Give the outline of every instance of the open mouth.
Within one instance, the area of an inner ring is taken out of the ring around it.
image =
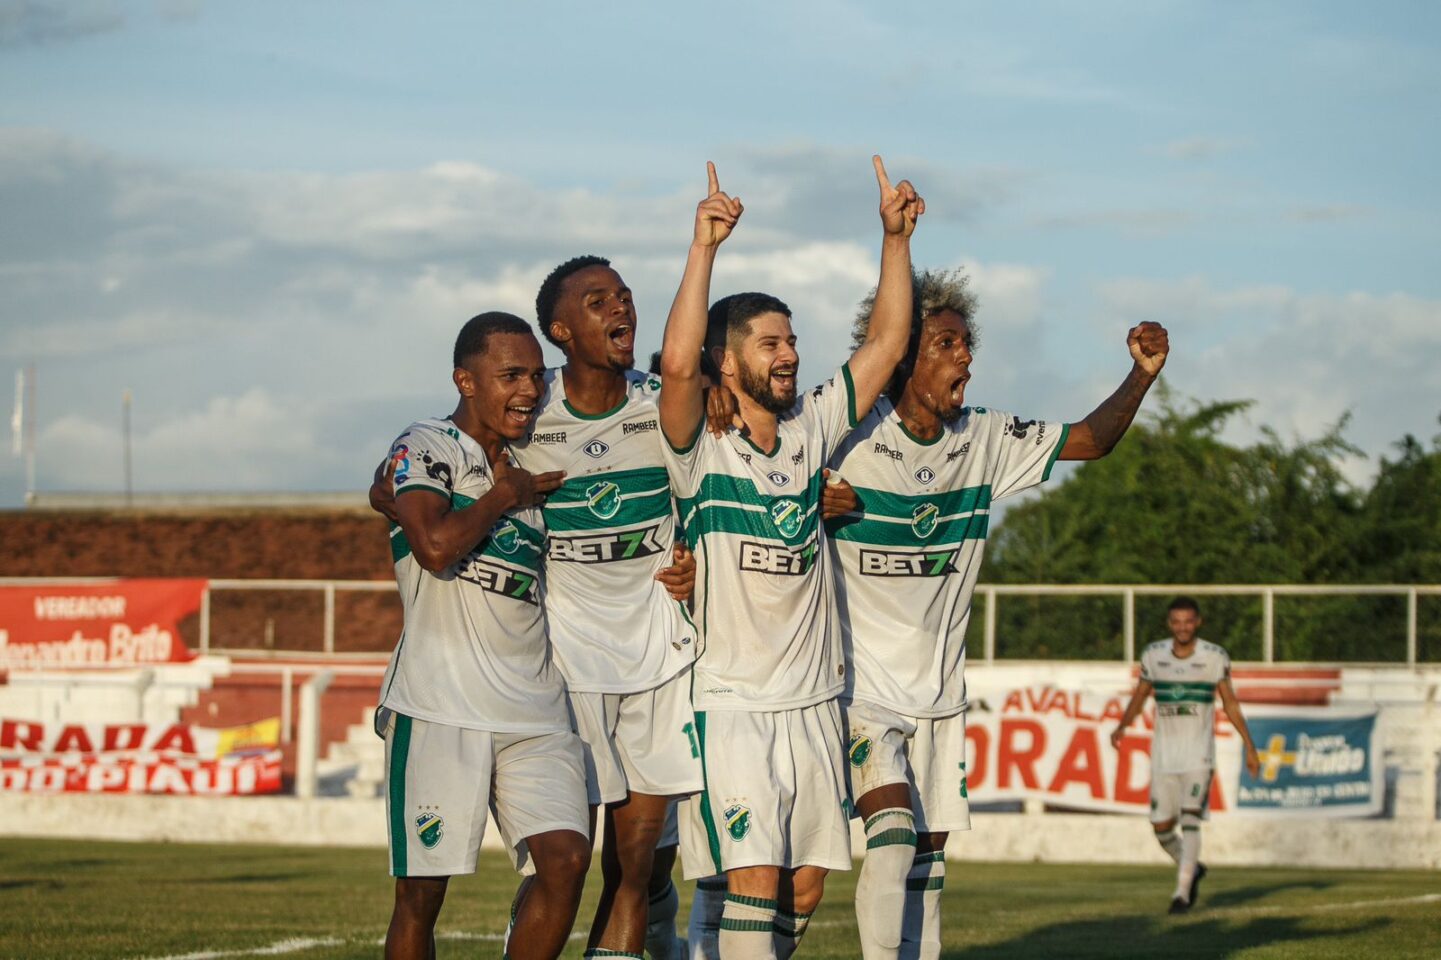
[[[505,423],[523,427],[529,425],[535,409],[533,405],[508,405],[505,409]]]
[[[772,371],[771,377],[779,386],[793,389],[795,385],[796,368],[792,367],[782,367]]]
[[[971,378],[970,374],[966,373],[954,380],[950,387],[950,395],[953,402],[960,403],[963,397],[965,387]]]
[[[625,351],[632,351],[634,346],[634,327],[627,323],[618,326],[609,332],[608,336],[613,344],[619,349]]]

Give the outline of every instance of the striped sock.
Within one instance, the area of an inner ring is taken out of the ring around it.
[[[721,956],[727,960],[777,960],[773,939],[777,907],[777,900],[726,893],[718,939]]]
[[[788,911],[778,911],[774,925],[774,947],[777,960],[787,960],[796,950],[805,932],[811,917],[811,913],[795,913]]]
[[[865,960],[895,960],[901,941],[907,877],[915,858],[917,838],[912,811],[904,808],[888,808],[873,815],[865,821],[867,848],[856,887],[855,905],[861,952]]]
[[[902,930],[903,955],[923,960],[937,960],[940,956],[940,901],[944,885],[946,868],[943,850],[916,854],[906,880],[906,897]]]
[[[629,958],[629,960],[645,960],[642,954],[598,948],[588,948],[582,955],[583,959],[586,958]]]
[[[1156,838],[1162,848],[1171,859],[1179,865],[1182,854],[1182,842],[1180,833],[1175,827],[1164,833],[1156,832]]]
[[[645,939],[645,950],[655,960],[683,960],[683,942],[677,937],[675,924],[679,900],[675,885],[668,881],[664,890],[652,896],[649,901]]]
[[[687,938],[690,960],[719,960],[719,929],[727,887],[725,876],[701,878],[697,882],[688,921]]]

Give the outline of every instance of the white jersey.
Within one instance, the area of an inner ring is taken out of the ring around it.
[[[544,544],[543,519],[534,507],[507,512],[471,551],[439,574],[425,571],[413,555],[403,529],[393,524],[390,543],[404,610],[404,628],[383,680],[381,705],[409,717],[447,725],[503,733],[539,733],[570,730],[563,680],[552,664],[539,595],[539,571]],[[454,509],[466,509],[494,486],[492,472],[482,447],[448,420],[431,419],[414,423],[393,444],[395,496],[444,496]]]
[[[695,667],[693,703],[696,710],[783,711],[811,705],[835,696],[842,689],[845,671],[824,531],[819,522],[823,467],[856,422],[854,389],[847,366],[827,384],[806,392],[778,421],[775,449],[763,452],[734,429],[717,438],[699,424],[696,438],[682,451],[665,444],[666,458],[679,504],[686,539],[698,556],[695,604],[705,645]]]
[[[533,473],[564,470],[565,483],[546,498],[543,510],[549,541],[542,595],[557,665],[572,692],[631,693],[658,687],[694,661],[697,635],[683,608],[654,576],[672,563],[675,528],[670,487],[662,455],[656,400],[660,380],[635,371],[628,372],[626,396],[617,408],[595,416],[578,413],[567,403],[561,370],[546,373],[547,391],[527,442],[511,446],[516,464]]]
[[[1218,685],[1230,677],[1230,660],[1225,648],[1201,639],[1196,640],[1192,654],[1184,659],[1175,655],[1171,638],[1148,644],[1141,657],[1141,679],[1153,685],[1156,708],[1156,716],[1151,758],[1153,773],[1181,773],[1214,767],[1214,703]]]
[[[933,440],[922,441],[909,434],[889,400],[883,397],[831,460],[832,478],[842,477],[854,487],[860,504],[855,512],[826,522],[830,546],[839,569],[839,602],[846,652],[852,665],[846,699],[874,702],[909,717],[945,717],[966,707],[964,675],[965,635],[987,534],[991,502],[1046,481],[1067,437],[1068,426],[1038,422],[979,407],[967,408]]]

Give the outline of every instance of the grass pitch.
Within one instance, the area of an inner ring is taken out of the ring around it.
[[[20,958],[214,958],[272,956],[319,960],[378,956],[390,909],[391,886],[383,850],[84,842],[0,839],[0,956]],[[1058,957],[1332,958],[1441,956],[1441,873],[1214,868],[1204,884],[1200,902],[1189,915],[1173,918],[1164,914],[1174,874],[1166,868],[950,863],[945,894],[945,959],[952,960]],[[453,881],[440,921],[439,957],[497,957],[515,879],[503,855],[485,852],[478,875]],[[855,872],[833,875],[798,956],[836,958],[858,957],[852,902]],[[576,929],[588,927],[599,878],[593,872]],[[580,957],[584,940],[574,936],[566,957]],[[682,884],[681,927],[688,909],[689,885]]]

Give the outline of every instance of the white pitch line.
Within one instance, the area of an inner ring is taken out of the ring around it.
[[[343,945],[346,941],[334,938],[289,938],[262,947],[227,950],[204,951],[160,957],[145,958],[145,960],[220,960],[224,958],[260,956],[276,956],[305,951],[321,947],[338,946]]]
[[[1410,897],[1354,901],[1335,903],[1308,904],[1289,906],[1222,907],[1212,911],[1207,911],[1204,899],[1199,906],[1200,911],[1229,914],[1260,914],[1324,912],[1374,907],[1401,906],[1441,902],[1441,893],[1433,893]]]

